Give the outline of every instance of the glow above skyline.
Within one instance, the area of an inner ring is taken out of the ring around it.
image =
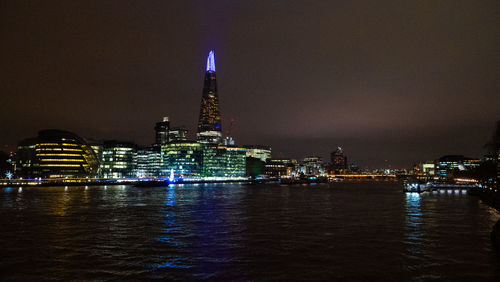
[[[208,56],[207,61],[206,72],[211,71],[215,72],[216,70],[215,65],[214,52],[215,51],[211,50]]]

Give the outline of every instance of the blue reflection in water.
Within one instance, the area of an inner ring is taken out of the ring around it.
[[[407,246],[407,255],[411,258],[416,258],[420,254],[422,250],[421,245],[423,240],[422,238],[423,234],[421,228],[423,222],[421,206],[421,198],[422,196],[418,193],[406,193],[405,209],[406,213],[405,220],[405,239],[404,241]]]
[[[177,250],[181,245],[177,238],[176,238],[182,230],[179,225],[176,221],[176,212],[174,211],[176,203],[175,186],[173,185],[169,185],[166,197],[165,204],[164,212],[163,214],[164,218],[162,221],[163,227],[160,231],[160,237],[155,239],[156,241],[166,245],[163,247],[169,249]],[[164,261],[152,266],[152,271],[163,269],[183,269],[190,268],[190,266],[186,264],[187,258],[180,256],[175,256],[167,258],[163,257],[159,257]]]

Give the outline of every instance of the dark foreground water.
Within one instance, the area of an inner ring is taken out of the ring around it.
[[[464,192],[452,190],[425,194],[405,194],[398,183],[336,183],[306,186],[216,184],[206,185],[185,185],[150,188],[136,188],[129,186],[0,188],[0,280],[143,280],[147,279],[180,280],[365,280],[403,281],[408,280],[500,280],[500,256],[492,251],[489,236],[492,226],[500,217],[496,211]]]

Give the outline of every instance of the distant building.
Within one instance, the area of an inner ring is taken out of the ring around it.
[[[321,157],[313,156],[309,157],[305,157],[301,165],[299,172],[304,174],[305,175],[309,175],[322,176],[326,173],[324,164]]]
[[[39,132],[37,137],[26,139],[20,142],[18,146],[18,151],[16,155],[16,174],[20,177],[34,178],[38,177],[47,178],[55,178],[68,177],[72,178],[81,177],[92,177],[97,174],[98,166],[97,156],[85,140],[73,133],[60,130],[43,130]]]
[[[168,142],[187,141],[187,138],[188,130],[183,127],[172,127],[169,132]]]
[[[219,104],[219,99],[217,91],[216,74],[214,52],[211,50],[207,59],[207,63],[202,97],[201,102],[198,126],[197,138],[198,142],[213,144],[221,144],[222,140],[221,121],[221,116]]]
[[[255,158],[259,159],[264,162],[267,162],[270,158],[271,160],[271,148],[265,146],[255,145],[244,145],[246,146],[242,146],[246,149],[246,154],[247,158]]]
[[[131,142],[125,142],[113,140],[108,141],[104,141],[103,145],[101,165],[101,175],[105,178],[131,178],[136,177],[137,161],[137,145]]]
[[[159,145],[163,145],[167,143],[169,140],[169,135],[170,125],[169,118],[164,116],[162,121],[156,123],[155,128],[155,144]]]
[[[469,170],[474,168],[479,167],[480,163],[479,159],[468,158],[461,155],[446,155],[437,160],[435,164],[435,174],[442,177],[446,176],[454,170],[464,171],[465,170]]]
[[[331,170],[336,173],[339,172],[348,168],[347,159],[347,158],[344,154],[343,149],[339,146],[336,150],[331,153]]]
[[[293,159],[269,159],[265,165],[265,169],[266,175],[270,176],[271,177],[284,177],[291,176],[296,169],[297,167],[297,161]]]
[[[428,175],[430,176],[435,175],[435,163],[431,161],[428,161],[422,164],[422,172],[424,175]]]
[[[228,136],[227,135],[224,139],[223,137],[222,145],[229,146],[234,146],[235,144],[235,142],[233,138]]]

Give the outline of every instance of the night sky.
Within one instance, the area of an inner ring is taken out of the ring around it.
[[[343,147],[349,159],[363,166],[408,167],[417,161],[436,159],[445,154],[461,154],[479,158],[484,152],[482,148],[492,133],[495,121],[500,118],[500,1],[401,1],[291,1],[66,1],[1,1],[0,6],[0,142],[4,150],[12,150],[20,139],[35,136],[38,130],[48,128],[66,129],[87,138],[130,140],[144,145],[154,142],[154,123],[169,115],[172,125],[185,125],[194,139],[202,91],[206,57],[211,49],[215,50],[219,96],[223,118],[223,131],[228,130],[231,117],[235,120],[231,133],[238,144],[266,144],[272,147],[274,156],[299,158],[314,154],[325,157],[338,146]]]

